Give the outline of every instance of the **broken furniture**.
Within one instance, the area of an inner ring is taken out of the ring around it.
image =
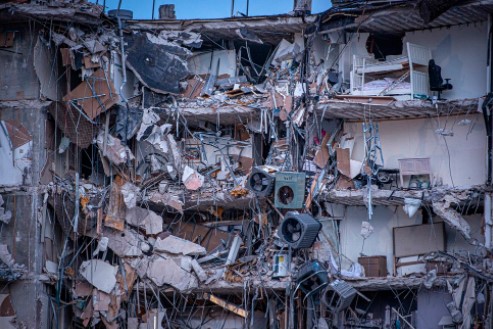
[[[407,55],[385,61],[380,61],[373,59],[353,55],[353,65],[350,78],[350,90],[352,95],[380,96],[391,95],[397,96],[402,99],[412,99],[417,95],[422,95],[427,96],[429,92],[428,63],[431,58],[431,49],[411,43],[406,43]]]
[[[417,189],[426,189],[430,187],[431,183],[431,177],[432,173],[431,169],[430,158],[407,158],[403,159],[398,159],[399,165],[400,175],[400,179],[401,187],[406,186],[405,182],[407,183],[407,187]]]
[[[431,252],[445,250],[445,229],[443,221],[432,224],[414,225],[410,226],[398,227],[393,228],[394,265],[394,275],[397,275],[397,269],[404,266],[413,265],[424,265],[422,260],[419,260],[419,257]],[[408,258],[411,257],[411,260],[400,260],[403,258]]]
[[[280,229],[283,240],[291,247],[295,249],[306,248],[310,248],[313,244],[318,235],[323,225],[308,214],[301,214],[294,212],[290,212],[285,216]]]

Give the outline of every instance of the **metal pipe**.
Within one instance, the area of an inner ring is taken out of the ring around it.
[[[230,17],[233,17],[234,16],[234,12],[235,0],[232,0],[231,9]]]

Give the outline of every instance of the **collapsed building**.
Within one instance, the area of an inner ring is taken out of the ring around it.
[[[159,20],[133,20],[131,12],[122,9],[104,12],[102,6],[82,1],[17,1],[0,1],[0,248],[0,328],[491,328],[493,319],[492,203],[492,25],[493,1],[335,1],[329,10],[316,16],[303,9],[287,15],[201,20],[177,20],[166,6]]]

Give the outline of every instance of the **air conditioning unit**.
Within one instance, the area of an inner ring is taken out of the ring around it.
[[[255,193],[258,197],[265,197],[269,196],[272,192],[274,187],[275,177],[263,170],[257,167],[253,168],[251,173],[247,180],[246,185],[247,188]]]
[[[275,176],[275,205],[277,208],[296,209],[301,209],[303,206],[305,194],[306,177],[306,173],[290,172],[278,172]]]
[[[301,214],[294,212],[288,212],[281,224],[280,232],[283,239],[288,245],[295,249],[306,248],[310,248],[315,241],[322,226],[323,225],[308,214]]]
[[[355,289],[351,285],[346,282],[342,280],[335,280],[329,284],[322,297],[322,302],[330,311],[334,312],[338,312],[343,310],[350,306],[351,303],[357,293]]]

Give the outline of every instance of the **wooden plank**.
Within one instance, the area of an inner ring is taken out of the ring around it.
[[[237,306],[227,302],[224,300],[214,295],[208,293],[204,293],[203,295],[204,299],[208,300],[217,305],[222,307],[227,310],[244,318],[248,317],[249,312]]]

